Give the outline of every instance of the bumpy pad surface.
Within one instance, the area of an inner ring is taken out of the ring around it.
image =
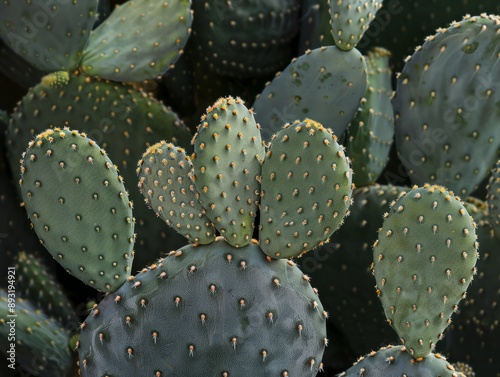
[[[398,199],[392,206],[384,221],[374,248],[374,272],[377,290],[389,323],[395,329],[408,352],[415,358],[427,356],[443,336],[443,332],[451,321],[451,317],[461,299],[465,297],[467,288],[476,272],[475,264],[478,257],[475,224],[459,199],[443,187],[427,185],[421,188],[416,187]]]
[[[23,197],[29,216],[42,243],[57,261],[73,275],[89,285],[103,291],[114,291],[129,277],[134,241],[134,220],[132,216],[132,204],[129,199],[121,178],[104,151],[84,135],[76,131],[53,129],[40,134],[31,142],[22,162],[20,184]]]
[[[107,296],[90,314],[82,326],[79,351],[82,377],[95,377],[107,375],[180,377],[185,376],[296,376],[313,377],[318,373],[326,341],[326,315],[314,290],[293,262],[284,260],[268,261],[257,245],[253,243],[237,250],[220,238],[210,245],[186,246],[145,269],[115,292]]]
[[[496,237],[500,240],[500,161],[498,161],[495,168],[492,170],[492,174],[489,180],[487,202],[488,200],[488,211],[491,224],[494,228]]]

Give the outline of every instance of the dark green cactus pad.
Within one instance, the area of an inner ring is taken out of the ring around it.
[[[495,231],[495,235],[500,239],[500,161],[498,161],[495,168],[492,171],[492,172],[487,189],[488,194],[487,198],[488,204],[488,210],[490,222],[493,227]]]
[[[335,313],[330,320],[335,326],[348,340],[350,346],[356,355],[364,354],[369,350],[377,349],[386,344],[395,344],[398,340],[397,334],[387,325],[383,308],[373,288],[375,283],[371,269],[373,261],[372,246],[377,239],[378,229],[383,225],[383,215],[389,208],[389,204],[397,199],[399,194],[409,189],[403,187],[375,185],[358,188],[353,191],[353,204],[350,209],[350,214],[340,229],[333,235],[330,243],[305,255],[300,261],[301,270],[310,276],[315,286],[321,293],[321,299],[325,309],[331,313]]]
[[[328,46],[309,51],[292,62],[268,84],[253,104],[257,120],[262,126],[263,139],[268,140],[281,129],[284,124],[308,117],[321,123],[326,127],[330,128],[340,137],[344,132],[359,106],[367,86],[367,73],[366,64],[362,55],[356,50],[345,52],[334,46]]]
[[[390,51],[380,48],[375,48],[368,52],[366,60],[368,68],[368,87],[359,110],[347,129],[346,153],[351,160],[354,173],[353,180],[357,187],[374,184],[385,167],[388,161],[394,135],[394,120],[392,102],[392,72],[389,66]]]
[[[326,315],[314,289],[293,262],[284,260],[268,260],[255,242],[237,250],[220,238],[210,245],[186,246],[145,269],[115,292],[107,296],[90,314],[82,325],[79,349],[81,373],[83,377],[110,375],[129,376],[237,376],[241,377],[260,376],[317,376],[326,343]]]
[[[344,148],[337,143],[337,138],[330,130],[323,127],[320,123],[307,119],[302,122],[297,121],[287,125],[273,137],[262,166],[262,183],[259,238],[262,250],[271,258],[288,258],[298,256],[323,244],[340,226],[349,209],[353,187],[352,176],[348,158],[344,155]]]
[[[0,41],[0,72],[10,79],[11,79],[24,88],[28,88],[38,83],[44,74],[35,68],[29,63],[20,57],[1,40]]]
[[[500,376],[500,369],[496,357],[500,349],[498,342],[500,338],[500,314],[498,308],[498,302],[500,302],[500,274],[498,266],[500,265],[500,256],[499,251],[500,245],[488,220],[487,203],[476,200],[472,203],[465,203],[465,207],[472,216],[477,224],[476,232],[478,237],[480,257],[477,262],[478,273],[467,291],[467,297],[459,306],[458,311],[445,335],[441,352],[448,355],[450,359],[463,361],[469,364],[479,376],[489,376],[496,377]]]
[[[134,219],[132,215],[132,206],[120,176],[103,149],[83,134],[65,129],[56,129],[39,134],[30,144],[22,160],[20,185],[25,205],[36,232],[42,243],[52,255],[67,271],[87,284],[99,290],[109,292],[117,289],[129,276],[133,257],[134,235]]]
[[[19,295],[33,303],[36,307],[40,309],[48,316],[63,324],[71,323],[76,324],[78,320],[75,313],[61,285],[54,277],[44,264],[43,260],[35,255],[23,252],[19,252],[15,263],[16,273],[16,289]]]
[[[192,17],[190,0],[164,1],[138,0],[130,0],[115,8],[107,20],[90,34],[89,42],[83,54],[81,68],[86,74],[116,81],[129,82],[141,82],[148,79],[154,79],[166,72],[182,53],[191,31]]]
[[[143,156],[138,165],[139,187],[148,205],[171,227],[192,243],[206,244],[215,241],[215,230],[211,222],[205,215],[205,211],[199,201],[199,195],[192,180],[193,170],[193,165],[183,149],[163,141],[149,148]]]
[[[29,302],[17,296],[9,296],[9,291],[1,289],[0,294],[0,348],[10,357],[9,351],[14,343],[14,355],[16,366],[24,370],[23,377],[27,371],[31,375],[43,377],[52,377],[57,376],[68,377],[73,375],[75,367],[69,347],[69,335],[58,321],[51,319]],[[15,339],[9,337],[13,332]],[[11,300],[15,297],[14,307]]]
[[[300,26],[298,48],[299,55],[305,53],[308,49],[312,50],[323,46],[336,45],[332,36],[330,23],[331,19],[329,11],[330,7],[327,0],[302,0]]]
[[[247,78],[272,74],[284,67],[293,56],[293,39],[297,35],[299,26],[300,5],[298,0],[252,0],[236,1],[224,0],[209,2],[210,1],[194,0],[193,5],[195,16],[193,27],[193,46],[197,60],[201,60],[207,68],[221,75],[236,78]]]
[[[407,193],[401,195],[385,216],[384,223],[373,251],[376,287],[389,323],[395,329],[410,355],[416,358],[425,357],[433,351],[437,342],[442,338],[444,331],[451,321],[451,316],[456,310],[461,299],[465,298],[467,288],[476,272],[475,265],[478,255],[475,229],[476,225],[458,197],[441,186],[426,185],[420,188],[416,187]]]
[[[206,215],[213,223],[215,227],[230,244],[236,247],[246,246],[250,241],[254,230],[254,220],[257,214],[260,188],[261,161],[265,153],[265,148],[261,140],[260,127],[256,122],[252,111],[248,109],[240,98],[227,97],[219,99],[214,105],[209,107],[202,117],[197,133],[193,139],[194,151],[192,160],[194,168],[194,181],[200,196],[200,202],[206,210]]]
[[[96,19],[97,14],[98,0],[45,2],[39,1],[27,1],[7,0],[0,3],[0,37],[12,50],[39,70],[51,72],[61,70],[71,70],[77,67],[81,59],[81,55]]]
[[[52,74],[45,77],[42,82],[30,90],[19,104],[12,115],[8,130],[7,144],[11,169],[17,176],[19,169],[18,162],[28,143],[34,136],[50,127],[67,127],[79,129],[104,148],[119,170],[130,190],[130,198],[135,203],[134,214],[136,218],[137,245],[141,252],[136,254],[133,267],[139,269],[159,257],[157,245],[163,244],[167,250],[183,246],[185,239],[166,226],[163,221],[154,217],[146,204],[143,197],[135,187],[137,182],[136,168],[138,161],[146,149],[160,140],[166,140],[182,147],[189,147],[192,137],[191,133],[176,114],[157,100],[132,86],[100,79],[94,79],[81,74],[68,75],[68,84],[60,86],[53,85],[62,74]]]
[[[439,354],[431,354],[424,358],[416,360],[409,355],[404,346],[388,346],[372,352],[360,358],[356,364],[345,372],[338,375],[338,377],[464,377],[459,372],[455,371],[452,365],[448,363],[444,357]]]
[[[373,20],[377,12],[382,6],[383,0],[328,0],[330,8],[332,34],[336,45],[343,50],[349,50],[354,49]]]
[[[443,185],[465,197],[473,191],[486,176],[498,158],[497,150],[500,144],[499,111],[500,92],[495,87],[497,78],[500,74],[500,20],[495,16],[482,15],[474,17],[467,16],[459,23],[454,23],[446,29],[440,29],[435,35],[428,37],[424,43],[407,62],[398,80],[394,106],[396,121],[395,135],[399,157],[414,184],[421,185],[428,182]]]

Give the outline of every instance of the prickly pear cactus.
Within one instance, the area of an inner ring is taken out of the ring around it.
[[[428,182],[443,185],[465,197],[471,193],[488,174],[498,158],[497,152],[500,144],[500,129],[497,125],[500,118],[497,105],[500,100],[500,92],[495,87],[497,78],[500,74],[500,19],[496,16],[481,15],[472,17],[467,16],[460,22],[454,22],[446,29],[439,29],[437,34],[429,37],[407,62],[398,80],[394,104],[396,124],[395,132],[398,155],[414,184],[421,185]]]
[[[357,363],[345,372],[337,376],[342,377],[403,377],[463,377],[463,375],[456,371],[452,365],[448,363],[444,357],[439,354],[431,354],[417,361],[406,352],[406,347],[402,346],[388,346],[372,352],[359,359]]]
[[[307,119],[302,122],[297,121],[287,125],[273,137],[262,167],[262,191],[259,238],[262,250],[272,258],[286,258],[298,256],[316,247],[320,246],[339,228],[351,205],[352,186],[352,172],[343,148],[337,142],[337,136],[314,120]]]
[[[332,29],[332,33],[336,46],[343,50],[349,50],[354,49],[373,20],[377,12],[382,6],[382,0],[328,0],[330,8],[331,23]]]
[[[134,219],[132,215],[132,203],[129,199],[121,177],[103,149],[83,134],[65,129],[56,129],[41,133],[32,141],[23,157],[20,184],[25,205],[36,232],[41,242],[58,262],[72,274],[96,289],[109,292],[115,290],[128,278],[133,257],[134,235]]]
[[[496,237],[500,239],[500,161],[498,161],[495,168],[492,170],[492,174],[489,181],[488,190],[488,195],[487,199],[488,203],[488,210],[490,222],[494,229]]]
[[[359,51],[353,50],[348,52],[342,51],[334,46],[326,46],[308,52],[294,60],[268,84],[253,104],[257,120],[263,127],[263,140],[269,140],[273,134],[279,131],[284,124],[308,117],[331,129],[340,137],[344,132],[359,106],[367,85],[367,68],[363,57]]]
[[[144,375],[165,376],[189,375],[240,376],[315,376],[321,366],[322,354],[327,342],[325,329],[326,315],[317,296],[294,262],[282,260],[268,260],[255,243],[236,249],[220,238],[210,245],[186,246],[145,269],[103,300],[91,313],[82,325],[79,349],[82,377],[109,375],[132,376]]]
[[[475,229],[476,225],[458,197],[443,187],[426,185],[420,188],[416,187],[401,196],[392,206],[385,218],[373,251],[374,259],[374,274],[378,293],[383,305],[389,324],[395,329],[410,355],[416,358],[427,357],[434,349],[436,344],[451,321],[451,316],[456,310],[461,299],[465,297],[466,291],[476,271],[475,265],[478,255]]]

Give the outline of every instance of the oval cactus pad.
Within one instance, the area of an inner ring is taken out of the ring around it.
[[[36,232],[42,243],[52,255],[67,271],[87,284],[101,291],[114,291],[130,276],[130,268],[133,259],[134,233],[134,220],[132,216],[132,205],[118,172],[103,150],[96,143],[77,131],[56,128],[40,134],[31,142],[24,156],[21,169],[22,177],[20,184],[25,205]]]

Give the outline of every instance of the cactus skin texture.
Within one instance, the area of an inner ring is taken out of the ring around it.
[[[478,257],[475,229],[476,225],[458,197],[441,186],[426,185],[420,188],[415,187],[396,201],[386,216],[373,250],[376,287],[389,323],[395,329],[410,355],[416,358],[425,357],[430,354],[450,322],[452,313],[456,311],[458,303],[463,298],[476,270],[475,264]]]
[[[302,0],[301,9],[302,7],[301,22],[299,33],[298,51],[300,55],[304,53],[309,49],[312,50],[322,46],[335,45],[335,42],[332,36],[330,23],[331,19],[329,12],[330,7],[327,0]]]
[[[185,246],[140,272],[117,291],[110,294],[93,310],[82,325],[79,350],[82,377],[94,377],[106,375],[135,376],[200,376],[204,375],[219,376],[315,376],[321,366],[321,360],[326,342],[326,316],[315,292],[293,261],[279,260],[268,260],[254,242],[237,250],[220,237],[211,245]]]
[[[340,137],[344,132],[359,106],[367,86],[367,68],[363,57],[359,51],[353,50],[346,52],[340,50],[334,46],[328,46],[309,51],[294,60],[268,84],[255,101],[253,105],[256,115],[256,120],[262,125],[263,140],[269,140],[273,134],[279,131],[285,123],[290,123],[298,119],[309,117],[331,129]]]
[[[332,29],[332,33],[336,46],[343,50],[350,50],[356,47],[358,43],[374,18],[377,12],[382,6],[383,0],[328,0],[330,8],[331,23]]]
[[[166,72],[182,53],[191,31],[192,17],[190,0],[179,0],[167,2],[144,0],[130,0],[114,9],[105,22],[92,32],[82,58],[81,67],[82,71],[89,75],[116,81],[129,82],[139,82],[149,79],[154,79]]]
[[[359,110],[349,125],[347,132],[346,151],[351,160],[354,173],[353,180],[356,186],[360,187],[374,184],[385,167],[388,161],[394,135],[394,122],[393,109],[391,101],[393,93],[391,79],[392,72],[389,66],[390,52],[382,48],[374,48],[367,53],[366,61],[368,69],[368,87]]]
[[[97,16],[98,0],[45,2],[41,1],[24,1],[8,0],[0,3],[0,36],[7,45],[24,59],[35,66],[38,70],[51,72],[61,70],[72,70],[76,68],[81,58],[81,55]]]
[[[259,237],[262,250],[271,258],[286,258],[298,256],[314,248],[322,245],[340,226],[349,209],[353,187],[351,171],[348,158],[344,155],[344,148],[337,143],[337,138],[332,132],[313,120],[307,119],[302,122],[297,121],[292,124],[287,124],[273,137],[262,166],[260,228]]]
[[[233,246],[240,247],[247,245],[251,240],[254,229],[254,219],[257,213],[260,190],[261,161],[265,153],[265,148],[261,140],[260,127],[255,121],[252,111],[248,110],[241,99],[228,97],[219,99],[202,117],[197,133],[193,139],[194,151],[192,159],[194,170],[194,181],[200,196],[200,202],[206,210],[206,215],[225,239]]]
[[[16,366],[20,368],[34,376],[47,377],[68,377],[74,375],[74,364],[69,346],[70,336],[58,321],[51,319],[38,309],[30,302],[19,297],[15,298],[15,317],[9,317],[10,310],[7,291],[0,289],[0,346],[3,352],[7,352],[11,348],[9,337],[11,326],[9,322],[15,319],[15,354]],[[19,371],[21,376],[27,375]],[[12,368],[9,373],[13,373]]]
[[[495,236],[500,240],[500,161],[498,161],[495,168],[493,170],[487,188],[488,196],[487,196],[489,219],[491,224],[495,232]]]
[[[428,37],[424,43],[407,62],[397,82],[396,96],[393,102],[396,122],[395,132],[398,155],[414,184],[437,183],[446,187],[464,197],[470,194],[488,174],[498,158],[497,152],[500,145],[500,129],[497,125],[500,119],[497,105],[500,100],[500,91],[495,88],[497,79],[500,74],[500,19],[496,16],[481,15],[474,17],[466,16],[461,22],[452,24],[446,29],[439,29],[436,35]]]
[[[215,1],[193,0],[193,9],[195,13],[193,27],[193,44],[194,56],[206,67],[218,74],[229,77],[241,79],[273,74],[287,64],[293,55],[291,42],[298,32],[298,25],[300,13],[300,5],[298,0],[249,0],[239,1],[221,0]]]
[[[404,346],[388,346],[372,352],[359,359],[357,363],[345,372],[338,375],[338,377],[438,377],[464,377],[464,375],[454,370],[453,366],[447,362],[445,358],[439,354],[431,354],[424,358],[417,361],[409,355]]]
[[[20,185],[25,205],[35,230],[41,242],[58,262],[73,275],[89,285],[99,290],[108,292],[117,289],[130,275],[130,268],[133,260],[134,232],[134,220],[132,216],[132,203],[129,199],[121,178],[106,153],[84,134],[56,128],[40,134],[31,142],[22,160]]]
[[[148,205],[170,226],[192,243],[207,244],[215,241],[215,230],[210,220],[206,217],[205,212],[199,201],[199,195],[192,180],[193,166],[183,149],[162,141],[148,149],[138,164],[139,187]]]

